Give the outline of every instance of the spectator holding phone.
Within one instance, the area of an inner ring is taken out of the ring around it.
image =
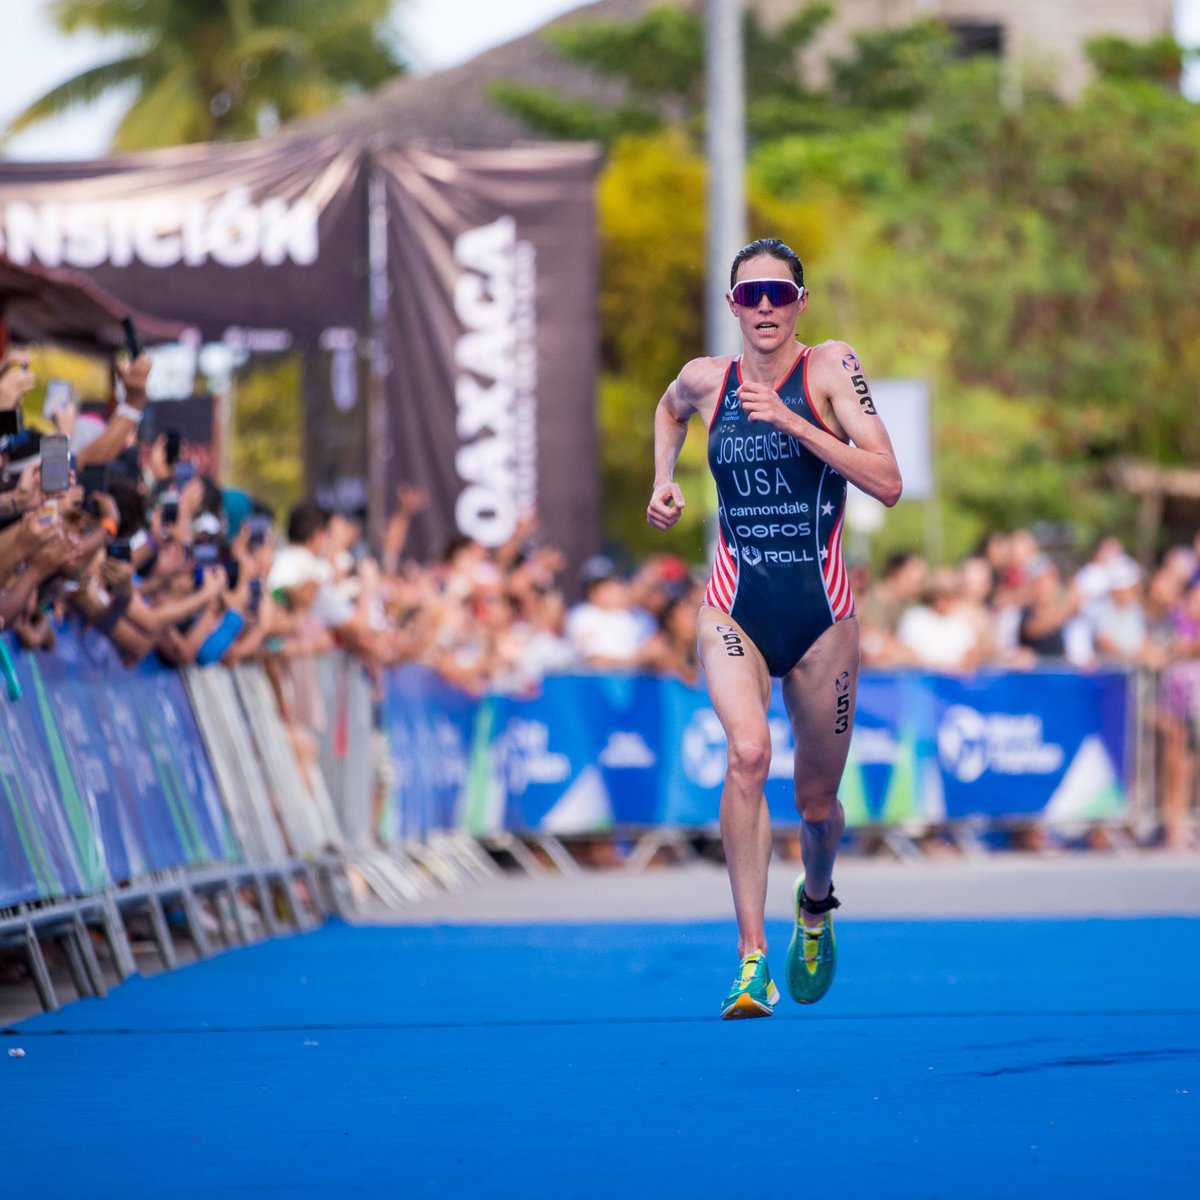
[[[135,440],[148,400],[147,386],[152,364],[148,355],[141,353],[126,364],[116,364],[115,371],[121,386],[118,392],[119,397],[103,431],[86,445],[78,449],[76,456],[76,468],[81,471],[88,466],[110,464]]]

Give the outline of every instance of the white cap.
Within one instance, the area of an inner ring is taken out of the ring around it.
[[[197,515],[192,522],[193,533],[198,535],[214,537],[220,535],[222,527],[220,519],[215,514],[206,511]]]
[[[287,545],[276,553],[268,579],[268,588],[288,590],[299,587],[311,582],[324,583],[332,578],[333,573],[331,565],[301,545]]]

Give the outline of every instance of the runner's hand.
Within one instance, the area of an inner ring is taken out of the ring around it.
[[[751,423],[766,422],[782,430],[792,414],[775,390],[764,384],[749,381],[742,384],[738,391],[740,405]]]
[[[665,483],[656,484],[647,511],[647,519],[649,524],[660,530],[668,530],[680,519],[685,503],[681,489],[677,483],[669,481]]]

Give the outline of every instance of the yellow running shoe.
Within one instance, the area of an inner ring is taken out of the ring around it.
[[[723,1001],[721,1015],[722,1019],[734,1019],[770,1016],[780,997],[779,990],[772,980],[765,955],[758,951],[752,951],[741,960],[737,976],[729,993]]]
[[[803,892],[804,878],[800,876],[795,883],[794,896],[795,929],[786,957],[786,974],[789,991],[793,999],[799,1004],[812,1004],[821,999],[832,985],[836,970],[836,943],[833,926],[832,910],[840,906],[840,902],[834,897],[832,885],[827,899],[817,902],[810,900]],[[823,913],[823,921],[820,927],[812,930],[803,924],[802,911]]]

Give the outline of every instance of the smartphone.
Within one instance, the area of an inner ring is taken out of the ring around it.
[[[41,488],[44,493],[62,493],[70,487],[70,466],[69,439],[62,435],[43,435],[40,444],[41,466]]]
[[[137,358],[142,353],[142,347],[131,315],[127,314],[122,319],[122,324],[126,349],[131,359]]]
[[[273,520],[269,515],[261,513],[252,513],[245,519],[249,532],[248,543],[250,547],[256,548],[264,544],[273,527]]]
[[[219,547],[214,543],[198,542],[193,545],[192,555],[194,563],[202,567],[216,565],[219,560]]]
[[[22,432],[22,412],[20,408],[5,410],[0,410],[0,437],[14,436]]]
[[[107,556],[116,560],[127,562],[131,561],[133,549],[129,540],[125,539],[118,539],[109,543],[107,549]]]
[[[165,452],[167,465],[173,466],[178,462],[181,450],[182,434],[177,430],[167,430],[166,435],[166,441]]]
[[[175,468],[173,474],[175,486],[181,488],[196,475],[196,469],[195,464],[189,461],[184,461],[175,463]]]

